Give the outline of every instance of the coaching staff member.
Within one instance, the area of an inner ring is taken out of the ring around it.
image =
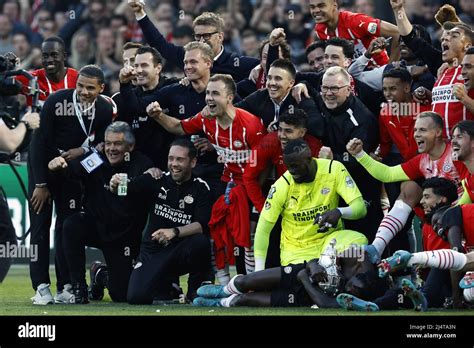
[[[177,139],[171,145],[168,157],[168,166],[169,172],[164,174],[160,179],[156,180],[149,174],[145,174],[132,180],[128,186],[128,194],[137,195],[142,199],[146,197],[149,211],[149,221],[140,250],[140,254],[131,276],[128,289],[127,300],[130,304],[151,304],[154,299],[166,300],[171,299],[172,287],[172,282],[176,277],[189,273],[187,298],[192,301],[196,296],[196,292],[203,281],[208,280],[211,270],[211,246],[208,234],[208,224],[211,212],[211,203],[209,187],[206,182],[192,174],[192,170],[196,163],[197,150],[188,139]],[[112,177],[110,184],[111,190],[116,191],[119,180],[117,175]]]
[[[142,174],[153,165],[151,160],[139,152],[132,151],[136,140],[128,123],[117,121],[108,126],[105,132],[104,156],[95,153],[83,156],[79,159],[67,162],[63,157],[59,156],[49,162],[49,169],[54,172],[67,168],[67,173],[80,179],[84,187],[84,210],[66,219],[64,223],[63,245],[69,267],[74,297],[69,303],[88,303],[87,287],[84,274],[85,256],[85,246],[91,246],[102,250],[108,267],[108,280],[107,284],[110,296],[114,302],[124,302],[126,298],[126,293],[133,260],[137,256],[142,232],[146,222],[146,211],[141,199],[134,199],[130,195],[118,196],[109,191],[108,185],[112,176],[116,173],[127,173],[129,179]]]
[[[53,177],[48,171],[48,165],[49,161],[60,155],[66,160],[77,158],[90,150],[90,147],[103,141],[104,131],[111,122],[113,117],[113,103],[110,98],[99,95],[104,89],[104,72],[96,65],[87,65],[80,70],[75,89],[68,89],[59,91],[48,97],[40,114],[41,126],[34,135],[30,145],[29,178],[31,233],[31,244],[38,244],[38,261],[30,263],[30,272],[33,288],[37,291],[33,300],[33,304],[45,304],[54,302],[49,288],[50,283],[49,270],[49,232],[52,204],[51,199],[55,200],[57,216],[55,231],[55,259],[58,294],[54,300],[56,302],[69,301],[70,294],[62,293],[63,288],[69,281],[66,259],[62,247],[62,224],[65,218],[78,211],[81,203],[81,191],[79,183],[63,178]]]

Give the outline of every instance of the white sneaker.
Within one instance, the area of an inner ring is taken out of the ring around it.
[[[34,305],[42,305],[53,304],[54,300],[50,290],[50,286],[49,284],[41,283],[37,288],[37,290],[35,296],[30,299],[32,300]]]
[[[63,290],[57,293],[54,297],[54,302],[57,304],[70,304],[75,302],[75,297],[72,293],[71,291],[72,289],[72,285],[70,284],[65,284]]]

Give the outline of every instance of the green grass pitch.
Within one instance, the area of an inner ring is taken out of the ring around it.
[[[247,307],[229,308],[210,308],[194,307],[190,305],[144,305],[140,306],[114,303],[110,300],[106,290],[104,301],[92,302],[86,305],[59,305],[33,306],[30,299],[34,294],[31,285],[27,265],[13,265],[5,280],[0,286],[0,315],[7,316],[72,316],[76,315],[87,316],[91,315],[96,316],[356,316],[363,315],[378,316],[382,315],[397,316],[417,315],[422,316],[441,316],[474,315],[474,311],[470,310],[459,311],[437,310],[430,310],[424,313],[418,313],[409,310],[389,311],[384,311],[373,313],[347,311],[340,309],[283,308],[251,308]],[[180,279],[181,286],[186,287],[186,276]],[[50,274],[53,281],[52,292],[55,293],[55,282],[54,275]]]

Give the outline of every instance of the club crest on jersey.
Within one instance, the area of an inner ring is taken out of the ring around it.
[[[241,141],[237,140],[236,139],[233,143],[233,146],[236,148],[240,148],[244,145],[243,144]]]
[[[184,197],[184,202],[187,204],[192,204],[194,202],[194,198],[190,195],[186,195],[188,196]]]
[[[354,182],[350,176],[346,176],[345,181],[347,187],[352,188],[354,187]]]
[[[273,194],[276,192],[276,188],[275,187],[271,187],[270,191],[268,193],[267,199],[271,199],[273,198]]]
[[[450,172],[452,168],[451,169],[451,164],[446,162],[443,165],[443,169],[442,167],[443,172],[448,173]]]
[[[464,82],[464,77],[462,75],[458,75],[457,78],[457,80],[463,80]]]
[[[324,187],[321,191],[321,194],[324,195],[328,194],[330,191],[330,189],[325,187],[325,189]]]
[[[368,32],[372,34],[375,34],[377,29],[377,23],[370,23],[368,26]]]
[[[290,274],[292,271],[292,267],[290,266],[286,266],[285,268],[284,266],[284,271],[286,274]]]
[[[271,208],[271,204],[268,202],[266,202],[265,205],[265,210],[269,210]]]

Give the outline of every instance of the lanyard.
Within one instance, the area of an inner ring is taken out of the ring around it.
[[[48,86],[49,93],[48,95],[52,94],[54,92],[51,84],[49,80],[45,74],[45,78]],[[67,73],[66,72],[64,79],[64,89],[68,89]]]
[[[77,118],[87,138],[86,141],[88,142],[92,127],[94,119],[95,119],[95,101],[92,105],[92,106],[85,110],[82,110],[76,100],[77,96],[76,89],[73,93],[73,102]],[[91,122],[89,127],[89,131],[87,133],[86,128],[83,119],[83,113],[89,111],[89,110],[94,107],[94,108],[92,112]]]

